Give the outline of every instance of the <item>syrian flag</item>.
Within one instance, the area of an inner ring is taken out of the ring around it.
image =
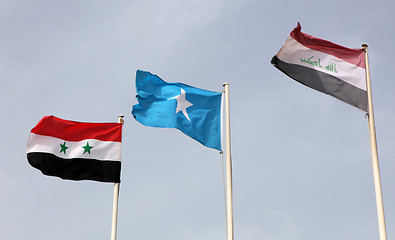
[[[27,159],[31,166],[38,169],[45,175],[54,176],[70,180],[91,180],[103,182],[120,182],[121,158],[122,123],[87,123],[65,120],[52,116],[45,116],[30,132],[27,148]]]
[[[293,79],[309,87],[339,99],[366,112],[367,110],[367,97],[365,71],[364,49],[350,49],[333,43],[301,32],[301,27],[299,22],[297,26],[290,34],[285,43],[277,54],[272,58],[271,63],[281,71]]]

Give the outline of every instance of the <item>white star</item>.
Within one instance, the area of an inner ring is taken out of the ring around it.
[[[177,105],[175,114],[181,111],[188,120],[191,121],[186,110],[186,108],[187,108],[193,105],[185,99],[185,95],[186,95],[185,91],[181,88],[180,87],[181,92],[180,95],[170,98],[167,100],[176,99],[177,101]]]

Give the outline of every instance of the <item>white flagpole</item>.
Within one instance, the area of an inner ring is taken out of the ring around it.
[[[368,57],[368,44],[362,44],[364,51],[365,55],[366,69],[365,71],[366,75],[367,90],[368,98],[368,116],[369,130],[371,150],[372,161],[373,171],[375,190],[377,210],[378,218],[379,234],[380,240],[387,240],[386,232],[384,211],[382,193],[380,175],[378,156],[376,136],[374,119],[373,106],[370,76]]]
[[[227,211],[227,240],[234,240],[233,219],[233,201],[232,178],[232,169],[231,152],[230,129],[230,116],[229,93],[229,85],[227,82],[223,84],[224,88],[225,100],[225,119],[226,141],[226,189],[226,193],[227,205],[226,203]]]
[[[114,186],[113,206],[112,221],[112,227],[111,236],[111,240],[116,240],[117,226],[118,207],[119,191],[120,187],[120,183],[115,183]],[[123,115],[119,115],[118,118],[118,123],[124,124],[123,116],[124,117]]]

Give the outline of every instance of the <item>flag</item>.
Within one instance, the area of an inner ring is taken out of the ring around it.
[[[45,175],[54,176],[70,180],[91,180],[103,182],[120,182],[122,123],[87,123],[65,120],[52,116],[45,116],[40,121],[30,132],[27,148],[27,159],[31,166],[38,169]]]
[[[180,83],[167,83],[157,76],[145,71],[138,70],[136,74],[136,83],[137,99],[139,103],[133,106],[132,113],[133,117],[139,122],[144,125],[153,127],[176,128],[195,140],[208,147],[221,150],[221,107],[222,93],[209,91],[193,87]]]
[[[285,43],[277,54],[272,58],[271,63],[281,71],[293,79],[309,87],[339,99],[366,112],[367,110],[367,94],[366,87],[364,49],[350,49],[316,37],[301,32],[301,27],[299,22],[297,26],[290,34]]]

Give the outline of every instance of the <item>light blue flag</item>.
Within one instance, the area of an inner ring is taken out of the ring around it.
[[[196,140],[206,146],[221,151],[221,103],[222,93],[209,91],[193,87],[180,83],[167,83],[157,76],[145,71],[138,70],[136,74],[136,83],[137,99],[139,103],[133,106],[132,113],[133,117],[139,122],[144,125],[153,127],[176,128],[180,130],[185,134]]]

